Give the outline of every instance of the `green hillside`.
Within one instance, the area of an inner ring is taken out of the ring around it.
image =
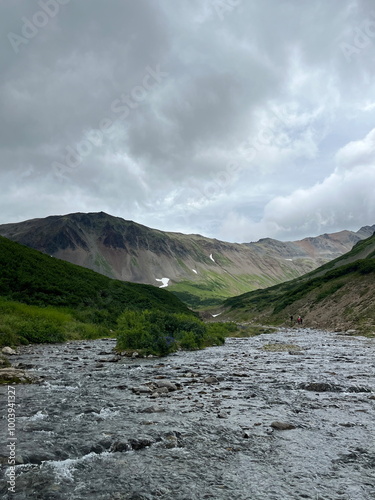
[[[0,236],[0,345],[15,344],[24,341],[61,341],[67,338],[91,338],[107,335],[116,326],[118,317],[126,310],[158,310],[167,313],[178,313],[194,315],[177,297],[165,290],[148,285],[129,283],[111,279],[88,269],[56,259],[4,238]]]
[[[228,299],[224,303],[227,318],[245,321],[260,321],[275,324],[289,323],[290,316],[303,315],[309,326],[327,327],[331,328],[348,327],[356,328],[365,333],[372,333],[375,329],[375,287],[373,286],[375,274],[375,234],[369,238],[356,244],[351,251],[344,255],[299,278],[265,289],[259,290]]]

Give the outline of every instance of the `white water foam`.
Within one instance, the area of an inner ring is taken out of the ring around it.
[[[113,410],[110,408],[104,408],[104,407],[98,412],[93,412],[103,420],[113,418],[121,413],[117,410]],[[75,415],[73,418],[74,421],[78,421],[83,419],[93,413],[82,413]]]
[[[43,411],[39,411],[33,415],[20,417],[19,418],[20,421],[35,421],[42,420],[48,418],[48,414],[41,412]]]
[[[40,430],[34,430],[33,433],[38,434],[40,434],[48,436],[54,436],[55,434],[55,432],[53,431],[47,431],[42,429]]]
[[[81,388],[81,384],[80,383],[76,386],[70,386],[64,385],[52,384],[48,382],[43,383],[44,387],[45,387],[50,390],[59,391],[75,391],[80,389]]]
[[[94,461],[110,455],[110,452],[104,452],[100,455],[96,453],[92,452],[86,455],[85,455],[80,458],[76,459],[68,459],[61,461],[48,461],[42,462],[42,467],[52,467],[57,479],[70,481],[73,482],[74,478],[73,474],[76,467],[79,463],[87,461]]]
[[[99,416],[104,419],[109,419],[119,415],[120,412],[117,410],[112,410],[111,408],[107,408],[103,407],[100,411]]]

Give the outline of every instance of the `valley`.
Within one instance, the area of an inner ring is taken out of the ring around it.
[[[49,255],[93,270],[106,276],[120,280],[166,288],[194,309],[203,309],[218,305],[227,298],[261,288],[266,288],[296,278],[349,251],[354,244],[373,233],[375,226],[366,226],[356,232],[346,231],[307,238],[292,242],[283,242],[268,238],[249,243],[229,243],[195,234],[191,235],[161,231],[100,212],[84,214],[79,213],[35,219],[17,223],[0,225],[0,235]]]

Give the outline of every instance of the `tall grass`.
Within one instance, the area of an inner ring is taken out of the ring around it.
[[[0,298],[0,346],[33,343],[47,343],[62,342],[69,339],[88,338],[98,338],[104,335],[108,330],[99,325],[88,323],[83,323],[74,318],[73,314],[67,311],[61,311],[56,308],[48,307],[43,308],[6,300]]]

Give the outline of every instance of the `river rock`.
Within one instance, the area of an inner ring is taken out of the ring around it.
[[[114,363],[118,362],[121,358],[120,356],[113,356],[113,357],[101,359],[95,360],[99,363]]]
[[[129,451],[131,450],[131,446],[129,442],[125,441],[117,441],[111,444],[110,451],[113,452],[124,452]]]
[[[137,394],[146,393],[151,393],[152,391],[152,389],[150,387],[146,386],[138,386],[136,387],[132,387],[131,391]]]
[[[177,386],[175,384],[168,380],[157,380],[157,381],[153,383],[158,387],[157,391],[159,392],[159,389],[167,389],[167,392],[171,391],[175,391],[177,390]]]
[[[0,382],[7,383],[33,383],[38,382],[37,377],[31,375],[21,370],[12,367],[0,368]]]
[[[148,407],[142,410],[141,409],[141,413],[160,413],[165,411],[166,410],[162,407],[158,406],[150,406],[152,407]]]
[[[13,365],[15,368],[24,370],[33,369],[35,365],[29,363],[25,363],[19,362],[21,363],[16,363]]]
[[[39,465],[43,462],[48,461],[52,461],[56,459],[56,457],[53,453],[46,451],[35,451],[37,452],[31,454],[27,456],[23,456],[24,463],[37,464]]]
[[[124,452],[132,450],[140,450],[144,448],[148,447],[155,443],[155,441],[152,437],[144,436],[146,437],[132,438],[127,441],[119,440],[112,443],[110,450],[112,452]]]
[[[208,376],[210,377],[206,377],[203,381],[208,384],[213,384],[218,383],[218,379],[217,378],[213,376]]]
[[[317,392],[341,392],[342,388],[341,387],[334,384],[330,384],[325,382],[314,382],[312,383],[304,383],[300,384],[300,388],[304,389],[308,391]]]
[[[147,436],[145,437],[141,437],[133,439],[130,439],[129,442],[130,445],[133,450],[138,450],[151,446],[156,441],[152,438]]]
[[[219,418],[224,419],[228,418],[228,413],[226,411],[222,410],[217,414],[218,419]]]
[[[2,353],[8,355],[15,355],[17,354],[15,350],[14,350],[10,347],[8,346],[6,346],[2,348]]]
[[[271,427],[274,429],[281,430],[289,430],[297,428],[292,424],[284,422],[276,421],[271,423]]]
[[[167,434],[164,438],[164,446],[168,449],[172,449],[178,447],[178,439],[175,433],[169,433],[171,434]]]
[[[9,367],[11,364],[8,359],[4,356],[0,356],[0,367]]]
[[[158,387],[155,392],[159,395],[164,394],[168,394],[169,392],[168,388],[166,387]]]

